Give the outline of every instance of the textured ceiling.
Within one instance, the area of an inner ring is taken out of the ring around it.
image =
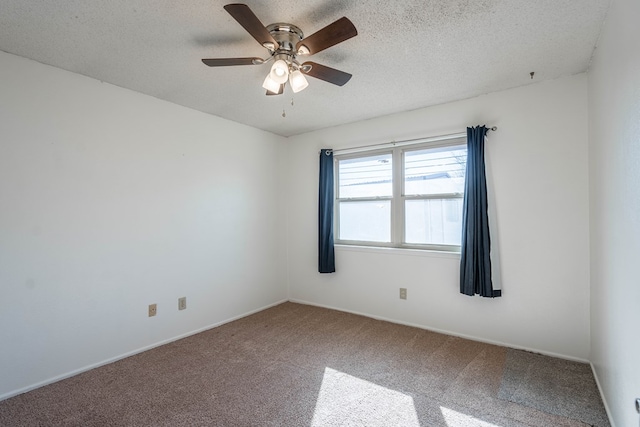
[[[285,136],[293,135],[331,126],[475,96],[486,93],[586,71],[596,43],[610,0],[407,0],[338,1],[318,0],[277,1],[253,0],[246,3],[264,24],[284,22],[296,25],[309,35],[345,15],[356,25],[358,36],[310,57],[313,61],[354,74],[343,88],[310,77],[308,89],[294,95],[288,88],[283,96],[265,96],[261,84],[271,65],[210,68],[202,64],[200,58],[266,56],[267,52],[222,8],[229,1],[215,0],[182,2],[165,0],[1,0],[0,5],[0,50],[25,57],[175,103]],[[530,80],[530,71],[535,71],[535,80]]]

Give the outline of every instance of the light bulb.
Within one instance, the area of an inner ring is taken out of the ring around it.
[[[284,60],[280,59],[276,60],[271,69],[270,76],[272,80],[279,84],[285,83],[288,77],[289,72],[288,65]]]
[[[304,89],[308,86],[308,81],[300,70],[296,70],[290,74],[289,79],[293,92],[295,93],[299,92]]]
[[[265,79],[263,84],[262,87],[266,89],[268,91],[274,93],[278,93],[280,88],[280,84],[272,79],[270,73]]]

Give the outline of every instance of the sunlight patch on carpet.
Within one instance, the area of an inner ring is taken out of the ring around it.
[[[472,416],[455,411],[445,407],[440,407],[444,419],[448,427],[500,427],[498,425],[483,421],[476,418]]]
[[[316,404],[311,426],[318,427],[345,425],[389,426],[395,425],[410,427],[420,427],[417,415],[412,397],[402,393],[347,374],[327,367],[324,372],[323,379]]]

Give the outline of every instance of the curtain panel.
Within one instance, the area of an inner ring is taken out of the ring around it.
[[[334,238],[333,234],[334,188],[334,170],[333,151],[330,149],[323,149],[320,151],[319,172],[319,220],[318,253],[319,257],[318,262],[318,269],[319,273],[331,273],[335,272]]]
[[[460,293],[471,296],[476,295],[492,298],[501,296],[501,290],[494,290],[492,282],[490,251],[491,247],[488,217],[487,188],[486,183],[484,151],[485,136],[488,130],[485,126],[467,127],[467,158],[463,212],[460,276]]]

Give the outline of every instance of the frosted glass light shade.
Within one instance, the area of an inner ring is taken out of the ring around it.
[[[290,74],[289,79],[293,92],[296,93],[304,89],[308,86],[308,81],[300,70],[296,70]]]
[[[272,80],[279,84],[282,84],[286,82],[289,76],[289,71],[288,64],[284,60],[280,59],[276,60],[271,69],[270,76]]]
[[[280,84],[272,79],[271,76],[271,72],[265,79],[263,84],[262,87],[264,88],[268,91],[274,93],[278,93],[280,88]]]

